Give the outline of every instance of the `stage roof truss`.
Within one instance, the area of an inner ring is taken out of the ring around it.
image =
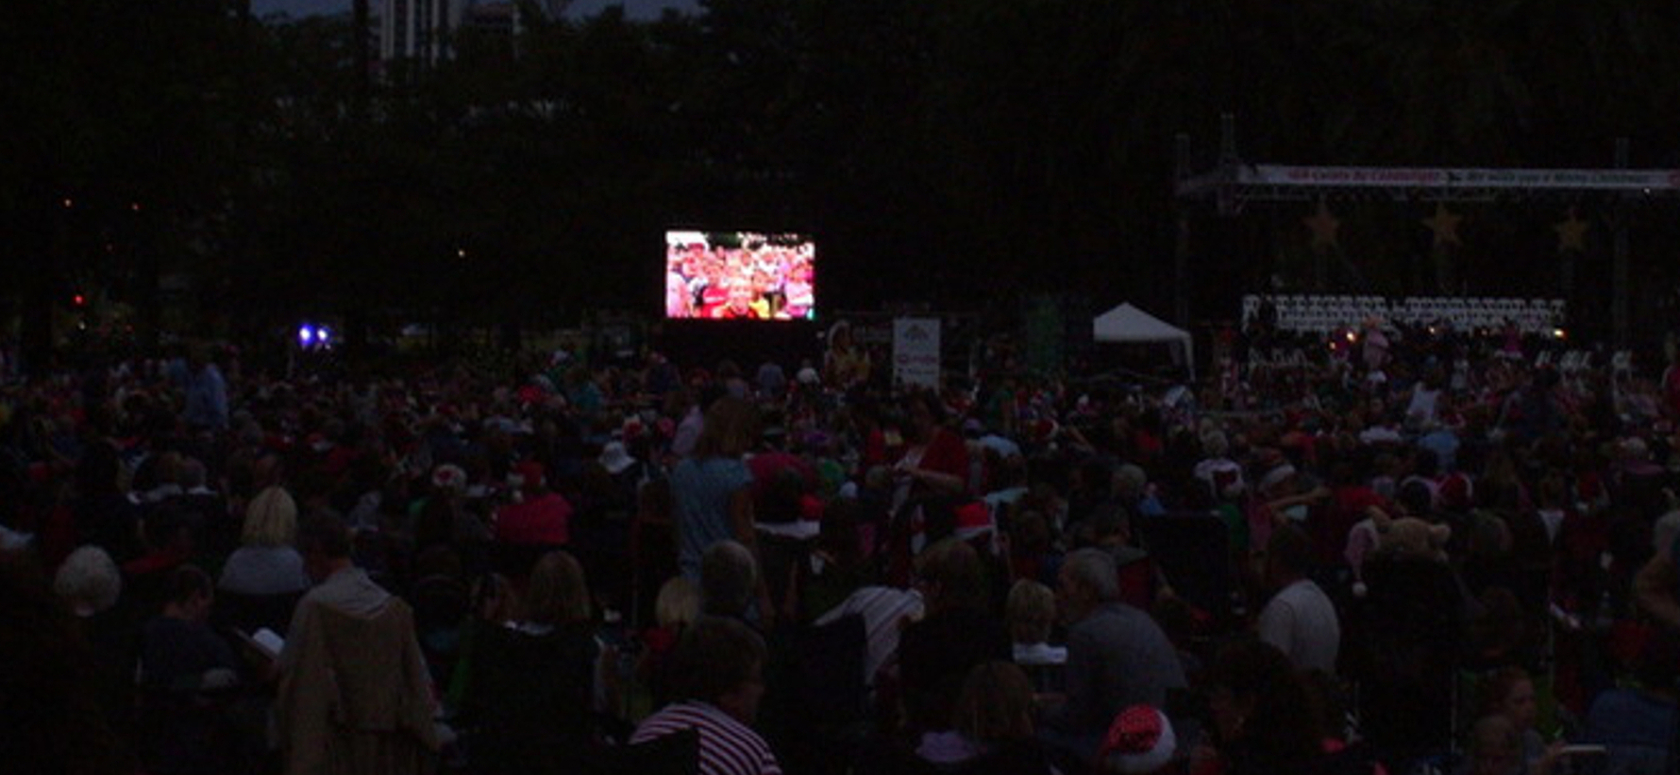
[[[1571,199],[1600,195],[1647,197],[1680,195],[1680,169],[1527,169],[1305,166],[1229,163],[1209,172],[1182,178],[1174,189],[1179,199],[1218,198],[1223,208],[1254,202],[1288,202],[1336,199],[1411,201],[1496,201],[1506,199]]]

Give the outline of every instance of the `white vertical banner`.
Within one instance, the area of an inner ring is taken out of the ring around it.
[[[925,387],[938,390],[941,370],[940,355],[940,321],[936,318],[907,318],[895,318],[893,327],[894,383],[902,387]]]

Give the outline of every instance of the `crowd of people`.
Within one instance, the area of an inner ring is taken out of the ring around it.
[[[814,278],[815,244],[794,236],[745,233],[706,234],[695,232],[674,232],[668,235],[666,286],[666,317],[671,318],[786,320],[811,320],[815,309]]]
[[[1605,355],[1560,373],[1535,343],[1376,325],[1332,342],[1293,339],[1261,326],[1220,340],[1207,384],[1153,387],[1021,374],[1008,344],[987,348],[987,363],[933,391],[903,390],[840,326],[820,357],[700,365],[650,352],[633,364],[590,363],[581,353],[531,354],[506,374],[449,364],[353,378],[275,377],[220,349],[11,379],[0,392],[0,759],[45,772],[337,772],[1064,773],[1660,773],[1673,765],[1680,621],[1674,553],[1680,536],[1680,374]]]

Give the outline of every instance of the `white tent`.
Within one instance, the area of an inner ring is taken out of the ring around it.
[[[1097,343],[1177,343],[1181,348],[1174,351],[1175,362],[1180,356],[1193,380],[1194,372],[1193,344],[1191,334],[1167,323],[1128,303],[1123,303],[1093,319],[1093,337]]]

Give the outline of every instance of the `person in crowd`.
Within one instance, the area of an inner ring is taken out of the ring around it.
[[[1206,495],[1210,502],[1218,500],[1224,492],[1232,488],[1242,488],[1245,484],[1241,465],[1229,458],[1230,444],[1227,435],[1221,430],[1211,429],[1201,436],[1201,446],[1204,457],[1193,469],[1193,475],[1206,489]]]
[[[139,657],[140,630],[129,611],[116,605],[122,590],[121,575],[111,557],[97,546],[85,545],[71,552],[59,567],[54,577],[53,590],[69,609],[76,629],[91,651],[85,672],[95,692],[94,696],[110,728],[122,739],[130,739],[133,732],[135,693],[134,678]]]
[[[934,544],[915,560],[916,587],[923,597],[925,616],[904,628],[900,636],[897,653],[898,675],[908,730],[913,737],[950,731],[953,706],[968,671],[978,664],[995,659],[1007,660],[1011,655],[1010,640],[1001,620],[989,611],[988,594],[981,558],[970,544],[953,538]]]
[[[1090,545],[1108,552],[1113,559],[1117,570],[1122,601],[1141,610],[1150,610],[1159,598],[1170,596],[1171,589],[1159,568],[1147,551],[1138,546],[1133,539],[1131,512],[1119,502],[1110,501],[1097,506],[1085,520],[1082,526],[1086,533]]]
[[[968,483],[969,465],[967,446],[961,436],[946,425],[945,407],[934,392],[918,392],[906,399],[903,406],[908,423],[904,450],[894,467],[900,490],[899,502],[918,496],[930,494],[958,495],[964,492]]]
[[[871,584],[875,579],[874,566],[864,554],[863,539],[860,534],[861,506],[853,499],[835,498],[824,508],[818,535],[810,553],[794,570],[792,598],[788,607],[794,613],[796,621],[810,623],[837,607],[856,591]]]
[[[762,300],[755,300],[750,280],[743,278],[736,278],[728,284],[726,300],[724,304],[715,308],[711,316],[718,319],[763,319],[767,317],[767,310]]]
[[[1526,773],[1551,773],[1561,755],[1563,746],[1561,742],[1548,744],[1536,728],[1539,712],[1539,699],[1533,679],[1525,669],[1515,666],[1498,669],[1486,678],[1482,694],[1482,715],[1501,715],[1512,723],[1521,740],[1521,761]]]
[[[120,565],[138,556],[142,551],[138,506],[127,497],[123,475],[124,465],[116,447],[109,441],[102,440],[87,446],[75,464],[72,508],[76,527],[83,541],[102,548]]]
[[[1633,675],[1637,686],[1608,689],[1595,698],[1586,719],[1582,743],[1604,745],[1607,751],[1600,771],[1609,775],[1630,775],[1665,772],[1672,754],[1677,720],[1677,698],[1680,690],[1680,633],[1658,629],[1649,639],[1637,658]]]
[[[351,538],[341,522],[327,514],[307,520],[299,529],[299,548],[314,586],[299,602],[278,660],[279,688],[274,710],[281,757],[286,775],[326,771],[394,775],[433,771],[440,745],[435,725],[433,693],[409,606],[380,587],[351,562]]]
[[[596,690],[601,651],[592,630],[591,606],[581,564],[565,551],[552,551],[538,560],[521,592],[503,584],[480,611],[481,626],[475,633],[460,721],[476,730],[472,740],[474,770],[485,773],[526,772],[533,762],[580,761],[576,752],[592,744],[593,713],[606,710]]]
[[[758,414],[754,405],[741,399],[725,398],[717,401],[706,411],[704,427],[695,446],[694,456],[677,464],[670,475],[675,518],[681,539],[679,564],[684,574],[698,580],[700,556],[713,542],[731,538],[751,546],[753,536],[751,475],[742,458],[754,445],[758,431]]]
[[[764,690],[764,668],[768,653],[762,638],[744,623],[732,619],[703,616],[684,632],[671,658],[672,701],[641,722],[630,739],[632,744],[655,740],[682,730],[694,729],[699,735],[700,772],[710,775],[781,775],[781,765],[765,740],[752,728]]]
[[[1494,714],[1480,717],[1473,726],[1469,736],[1466,758],[1458,771],[1461,775],[1524,775],[1522,735],[1514,722],[1506,716]]]
[[[511,478],[516,480],[517,500],[496,510],[495,539],[504,544],[553,548],[565,546],[570,542],[570,522],[573,510],[571,504],[559,493],[549,488],[544,467],[540,462],[528,461],[517,465]]]
[[[754,493],[755,542],[772,603],[780,611],[787,611],[787,597],[796,568],[809,552],[809,543],[820,529],[820,503],[815,494],[819,480],[815,468],[806,458],[785,449],[786,429],[778,426],[763,434],[763,442],[748,461]]]
[[[1654,619],[1662,626],[1674,632],[1680,632],[1680,566],[1676,559],[1680,546],[1680,529],[1658,529],[1653,537],[1654,550],[1651,556],[1640,568],[1633,580],[1633,589],[1639,608]]]
[[[145,549],[141,555],[121,565],[125,581],[124,601],[142,618],[149,618],[157,613],[166,602],[172,572],[193,559],[195,548],[192,531],[186,519],[174,510],[160,510],[149,515],[142,525]]]
[[[738,542],[726,539],[717,542],[708,547],[702,558],[699,588],[702,614],[747,620],[751,617],[756,592],[762,585],[758,566],[750,550]]]
[[[965,678],[953,709],[952,731],[943,743],[941,766],[936,771],[968,775],[1048,775],[1059,772],[1035,736],[1033,694],[1029,680],[1019,667],[1010,662],[991,661],[974,666]],[[920,753],[926,761],[935,744],[925,738]]]
[[[669,478],[679,541],[679,567],[684,575],[698,582],[702,555],[715,542],[732,539],[756,554],[756,533],[753,514],[752,479],[743,457],[752,447],[758,435],[758,414],[754,405],[743,399],[729,397],[717,400],[707,412],[705,425],[692,457],[677,464]],[[760,582],[758,592],[761,617],[774,617],[767,586]]]
[[[1329,675],[1336,673],[1341,633],[1339,619],[1333,603],[1320,587],[1306,575],[1312,564],[1313,544],[1305,531],[1294,525],[1282,525],[1275,529],[1267,545],[1266,558],[1266,580],[1275,593],[1261,612],[1258,623],[1258,633],[1261,640],[1282,650],[1298,670],[1317,670]]]
[[[670,577],[659,589],[655,603],[655,624],[641,633],[640,639],[643,649],[636,667],[636,674],[656,704],[661,704],[667,699],[669,679],[665,675],[670,663],[670,656],[683,633],[701,615],[701,592],[696,584],[682,575]]]
[[[213,702],[216,694],[239,686],[241,662],[229,645],[207,624],[215,593],[210,577],[196,566],[184,565],[171,571],[168,592],[161,614],[146,623],[141,641],[139,673],[142,690],[141,713],[142,758],[152,772],[208,775],[234,767],[231,716],[204,713],[205,703]]]
[[[137,767],[130,750],[109,724],[106,714],[101,711],[97,680],[86,667],[95,659],[80,635],[67,607],[56,597],[45,572],[26,551],[0,550],[0,637],[0,763],[43,773],[128,773]]]
[[[753,525],[797,514],[798,529],[855,507],[857,531],[825,519],[818,542],[769,575],[794,591],[779,609],[757,602],[749,627],[861,614],[871,678],[899,651],[900,620],[928,604],[928,622],[948,621],[946,591],[865,586],[879,578],[909,585],[920,550],[952,534],[969,540],[983,567],[970,618],[996,630],[1012,617],[1003,594],[1017,577],[1060,587],[1065,552],[1097,540],[1103,504],[1116,504],[1134,524],[1215,508],[1228,519],[1234,563],[1287,561],[1290,551],[1268,547],[1268,532],[1304,527],[1316,547],[1310,574],[1332,600],[1343,641],[1335,656],[1295,662],[1339,662],[1341,677],[1358,681],[1363,740],[1395,757],[1451,746],[1450,677],[1467,653],[1486,667],[1551,657],[1558,703],[1583,716],[1604,682],[1586,642],[1637,604],[1661,626],[1680,629],[1679,582],[1663,520],[1680,446],[1638,358],[1568,353],[1553,382],[1547,364],[1478,333],[1393,323],[1377,380],[1359,355],[1277,326],[1233,347],[1205,402],[1254,410],[1210,419],[1182,388],[1083,386],[1083,365],[1071,362],[1067,380],[1022,373],[1014,344],[997,336],[979,346],[978,381],[935,394],[905,394],[844,364],[865,351],[838,325],[824,369],[768,395],[728,362],[704,370],[654,357],[625,359],[571,342],[560,359],[511,352],[506,361],[300,362],[294,374],[224,371],[227,435],[184,412],[193,369],[157,361],[92,359],[73,370],[0,386],[0,543],[33,546],[50,571],[79,544],[100,546],[128,572],[117,608],[79,621],[90,640],[103,616],[121,612],[141,621],[164,608],[173,571],[188,561],[218,570],[217,622],[244,582],[275,556],[287,567],[284,528],[237,552],[237,528],[270,486],[288,487],[297,514],[343,514],[357,532],[357,560],[382,582],[409,593],[423,623],[458,621],[465,604],[414,578],[459,566],[477,575],[505,556],[484,530],[520,461],[541,461],[548,489],[579,507],[566,546],[634,627],[649,616],[649,591],[675,567],[697,585],[709,546],[735,540],[766,568]],[[1251,605],[1267,641],[1284,643],[1283,610],[1306,567],[1254,573],[1240,589],[1212,589],[1169,540],[1146,547],[1162,572],[1185,586],[1172,614],[1182,662],[1205,662],[1207,646],[1243,631]],[[789,459],[808,451],[820,475],[749,509],[737,508],[737,492],[777,484],[743,463],[758,432],[738,433],[700,411],[721,394],[736,396],[736,416],[763,412],[787,431]],[[723,276],[786,275],[777,258],[726,268],[726,256],[701,249],[685,279],[710,272],[708,309],[726,305]],[[557,542],[530,543],[507,570],[509,600],[523,599],[530,570]],[[604,510],[646,517],[632,539],[579,533]],[[910,707],[955,702],[962,682],[940,676]],[[611,551],[635,539],[639,567],[660,568],[636,585]],[[227,492],[229,509],[188,504],[198,481]],[[955,654],[948,623],[909,637],[941,644],[928,653]],[[750,363],[797,363],[804,352],[732,353]],[[968,431],[966,466],[939,439],[957,426]],[[626,486],[605,498],[604,476],[630,459]],[[429,474],[460,471],[447,504]],[[891,680],[874,684],[882,708],[899,708]],[[335,375],[337,366],[388,372],[372,379]],[[1034,734],[1064,734],[1052,709]],[[1364,596],[1339,594],[1345,581],[1368,583]],[[1069,637],[1069,675],[1085,648]],[[449,570],[441,588],[463,584],[464,572]],[[1258,592],[1284,591],[1262,612]],[[1086,734],[1096,737],[1105,721],[1093,713]],[[1242,502],[1254,502],[1253,543]],[[933,674],[910,667],[912,685]],[[1124,670],[1156,681],[1160,670]]]
[[[310,586],[302,557],[295,548],[297,516],[297,507],[293,498],[281,487],[269,487],[260,492],[247,505],[244,524],[241,534],[243,545],[229,556],[224,564],[218,586],[223,591],[252,596],[286,595],[300,593]]]
[[[1091,548],[1070,552],[1061,568],[1056,598],[1063,622],[1068,626],[1066,701],[1047,709],[1039,719],[1053,744],[1088,762],[1094,759],[1103,735],[1114,717],[1124,708],[1138,703],[1165,708],[1170,690],[1186,688],[1185,676],[1175,648],[1148,614],[1119,601],[1119,586],[1112,556],[1103,550]]]
[[[849,323],[840,321],[830,328],[827,337],[827,347],[823,362],[823,379],[826,384],[841,391],[847,391],[864,384],[869,380],[872,366],[867,351],[854,341],[854,334]]]
[[[229,422],[229,402],[227,384],[222,371],[203,347],[194,347],[189,354],[184,386],[185,404],[182,415],[188,426],[196,430],[222,431],[227,429]]]
[[[1191,755],[1190,772],[1194,775],[1241,775],[1245,773],[1311,772],[1313,766],[1325,757],[1318,717],[1310,711],[1309,694],[1286,656],[1272,645],[1252,640],[1240,640],[1223,647],[1209,669],[1207,680],[1207,702],[1212,723],[1212,740]]]
[[[1019,579],[1011,586],[1005,605],[1005,618],[1012,640],[1012,661],[1024,670],[1032,682],[1035,693],[1045,696],[1056,696],[1065,691],[1065,669],[1068,655],[1065,647],[1052,645],[1048,642],[1056,619],[1056,603],[1054,590],[1032,579]]]
[[[1031,579],[1020,579],[1011,586],[1006,602],[1005,615],[1012,641],[1012,660],[1023,667],[1066,664],[1067,648],[1051,646],[1048,642],[1056,616],[1056,593],[1048,587]]]

